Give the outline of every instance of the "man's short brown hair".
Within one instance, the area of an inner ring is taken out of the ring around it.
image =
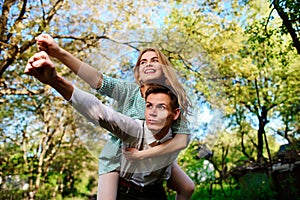
[[[150,83],[152,84],[147,84],[148,87],[145,93],[145,99],[147,99],[147,98],[150,94],[155,93],[153,94],[162,93],[166,94],[170,97],[171,101],[171,104],[172,110],[179,108],[179,105],[177,97],[172,91],[172,90],[165,86],[158,84]]]

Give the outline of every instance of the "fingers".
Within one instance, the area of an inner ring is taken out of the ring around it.
[[[35,70],[30,63],[27,63],[26,67],[25,68],[24,73],[28,75],[34,75],[35,71]]]
[[[37,46],[39,51],[47,51],[48,49],[48,45],[50,44],[46,41],[40,41],[42,40],[38,41],[37,42]]]
[[[37,46],[40,51],[48,51],[48,46],[50,46],[52,41],[51,39],[52,39],[50,35],[46,34],[42,34],[38,36],[35,39],[37,43]]]
[[[35,60],[35,61],[31,63],[32,67],[36,69],[43,67],[47,65],[48,66],[52,66],[50,65],[49,64],[49,63],[47,59],[40,58],[42,59]]]
[[[132,153],[127,151],[123,151],[123,153],[124,157],[128,160],[133,160],[131,156],[132,154]]]
[[[48,56],[46,52],[42,51],[35,54],[29,59],[24,72],[27,74],[29,74],[36,70],[35,69],[35,68],[39,68],[43,66],[48,65],[52,67],[52,65],[51,61]]]
[[[49,41],[51,38],[52,37],[48,34],[42,34],[38,36],[34,39],[37,41],[42,42],[49,42]]]
[[[124,155],[129,154],[132,152],[128,151],[127,147],[126,149],[123,149],[122,152]]]
[[[30,58],[28,62],[32,63],[39,60],[48,60],[49,58],[46,52],[42,51],[40,52],[39,52],[35,54]]]
[[[48,46],[42,43],[38,42],[37,41],[37,46],[39,51],[48,51]]]
[[[130,154],[136,151],[138,151],[134,148],[125,148],[123,151],[128,154]]]

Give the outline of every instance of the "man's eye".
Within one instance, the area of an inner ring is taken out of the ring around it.
[[[157,109],[163,110],[166,108],[162,105],[160,105],[156,107],[159,108]]]

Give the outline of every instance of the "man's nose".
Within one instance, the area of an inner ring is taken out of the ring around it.
[[[151,109],[149,114],[152,116],[156,116],[157,114],[156,108],[153,108]]]

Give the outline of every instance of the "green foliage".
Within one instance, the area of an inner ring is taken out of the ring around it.
[[[276,192],[273,190],[271,177],[268,177],[266,173],[252,172],[254,173],[249,173],[243,176],[239,182],[240,183],[241,191],[241,199],[249,200],[256,199],[264,200],[271,199],[275,199]]]
[[[296,143],[299,137],[299,76],[299,59],[291,45],[291,39],[280,33],[282,26],[285,34],[288,30],[275,14],[267,18],[270,13],[267,1],[189,1],[102,1],[89,0],[84,3],[80,0],[68,1],[5,1],[0,3],[2,9],[8,9],[1,15],[0,92],[0,151],[1,199],[15,199],[28,198],[32,192],[36,198],[73,199],[84,198],[96,188],[97,164],[96,159],[104,141],[101,136],[104,131],[86,123],[85,119],[75,115],[71,107],[49,88],[24,75],[23,70],[27,61],[36,51],[34,37],[43,32],[51,34],[61,46],[101,71],[116,77],[132,78],[130,71],[135,61],[137,49],[147,46],[159,47],[171,60],[183,82],[190,85],[197,98],[209,104],[209,109],[216,109],[222,112],[221,123],[214,123],[215,117],[209,123],[206,141],[214,152],[214,156],[211,160],[215,168],[213,172],[215,179],[203,181],[204,161],[196,158],[200,141],[193,141],[189,147],[181,153],[178,162],[198,186],[192,199],[241,199],[241,190],[232,187],[232,180],[227,176],[231,169],[257,157],[258,126],[263,124],[260,134],[265,132],[272,157],[278,148],[273,136],[278,135],[291,143]],[[297,1],[271,1],[278,4],[287,11],[294,28],[298,31],[299,5]],[[83,88],[90,89],[60,63],[56,63],[59,73]],[[271,198],[273,194],[266,188],[260,189]],[[24,183],[30,183],[27,190],[20,190]],[[224,189],[219,188],[220,184],[212,181],[222,180]],[[269,157],[265,150],[261,155]]]
[[[206,181],[206,185],[207,184],[209,180],[207,179],[215,177],[214,176],[214,174],[210,174],[213,172],[208,171],[204,171],[203,162],[205,160],[199,160],[199,158],[197,157],[199,149],[199,141],[196,140],[191,142],[191,143],[186,149],[181,152],[178,158],[178,163],[193,180],[196,185],[201,184],[201,180],[205,177],[207,177],[202,183]]]
[[[288,0],[276,0],[274,1],[270,1],[272,6],[273,6],[282,20],[282,25],[280,28],[282,33],[284,34],[288,34],[292,37],[291,45],[297,49],[298,54],[300,54],[300,37],[299,20],[300,14],[299,9],[300,11],[300,5],[298,1]]]
[[[240,196],[240,192],[238,189],[234,188],[233,188],[228,185],[229,186],[225,186],[224,191],[221,190],[221,188],[217,187],[213,188],[212,192],[211,193],[210,188],[206,187],[198,187],[192,197],[192,200],[204,199],[221,200],[236,200],[241,199]],[[227,194],[225,197],[224,192]]]

